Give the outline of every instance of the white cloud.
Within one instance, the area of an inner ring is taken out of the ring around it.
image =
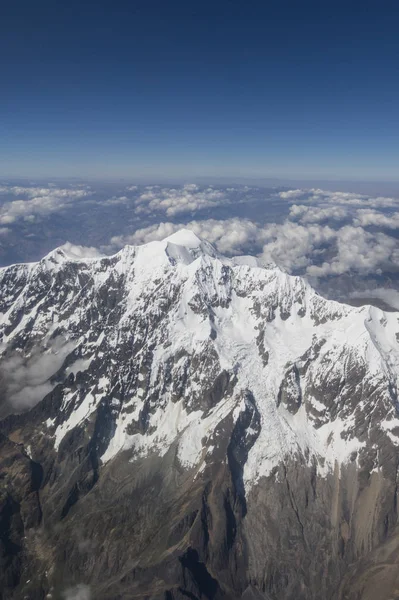
[[[248,252],[248,247],[260,247],[264,240],[266,233],[264,228],[249,219],[231,218],[232,219],[222,220],[211,219],[197,222],[194,230],[197,235],[206,239],[211,243],[216,245],[217,249],[222,253],[231,254]]]
[[[258,253],[267,262],[272,261],[290,272],[301,272],[313,276],[336,275],[348,272],[376,273],[385,269],[391,272],[397,268],[398,243],[396,239],[382,233],[372,233],[363,228],[371,226],[394,229],[399,228],[399,200],[344,192],[333,192],[317,189],[304,190],[296,189],[279,192],[280,198],[287,200],[284,223],[271,223],[261,224],[251,219],[232,216],[224,220],[212,218],[202,220],[197,216],[188,221],[182,216],[205,209],[209,211],[219,206],[228,206],[234,216],[234,206],[249,199],[261,203],[260,191],[253,188],[233,187],[225,188],[187,184],[183,186],[127,186],[125,194],[105,200],[83,200],[103,206],[126,205],[140,215],[156,215],[163,220],[139,229],[128,235],[114,235],[106,249],[113,252],[126,244],[139,244],[166,237],[182,227],[187,227],[216,246],[223,254]],[[25,196],[26,200],[16,199],[0,206],[0,235],[6,235],[11,225],[21,219],[33,221],[44,215],[63,210],[91,193],[86,189],[67,189],[53,187],[6,187],[0,188],[0,193]],[[383,209],[396,207],[397,211],[390,215]],[[336,228],[344,222],[344,227]]]
[[[380,233],[369,233],[361,227],[347,225],[339,229],[317,223],[299,223],[288,220],[281,224],[272,223],[261,225],[251,220],[236,217],[224,220],[211,219],[201,220],[194,220],[184,223],[161,222],[138,230],[127,236],[114,236],[106,250],[116,250],[127,244],[139,245],[155,240],[161,240],[184,227],[192,230],[199,236],[213,244],[220,252],[229,255],[249,252],[258,254],[265,263],[274,263],[289,272],[302,272],[314,277],[330,275],[338,275],[348,272],[355,272],[363,274],[372,273],[377,274],[383,270],[394,271],[399,267],[399,251],[397,239]],[[309,214],[300,210],[299,214]],[[343,214],[338,210],[336,216]]]
[[[340,192],[317,189],[301,190],[297,189],[279,193],[280,197],[289,201],[293,201],[299,198],[303,202],[314,204],[329,204],[344,205],[348,207],[361,207],[382,208],[399,207],[399,199],[387,197],[372,197],[361,194],[346,192]]]
[[[128,204],[134,200],[130,199],[126,196],[121,196],[119,197],[113,197],[109,199],[105,200],[101,200],[94,203],[104,206],[108,206],[119,205]]]
[[[75,260],[91,258],[98,258],[102,255],[99,250],[93,247],[89,247],[78,245],[71,244],[69,241],[59,247],[70,259]]]
[[[152,213],[153,212],[163,212],[169,217],[186,212],[194,212],[206,208],[213,207],[230,202],[229,198],[225,190],[218,190],[211,187],[202,189],[195,184],[187,184],[179,188],[160,188],[151,186],[135,200],[138,212]]]
[[[387,208],[398,207],[399,205],[399,200],[395,198],[378,197],[376,198],[369,198],[367,201],[367,205],[371,207],[378,208]]]
[[[374,226],[383,228],[398,229],[399,227],[399,211],[392,214],[385,214],[381,212],[371,209],[359,209],[356,214],[356,218],[354,220],[354,224],[364,227],[370,226]]]
[[[367,201],[367,196],[362,195],[348,192],[332,192],[324,190],[318,189],[311,189],[309,193],[307,200],[312,203],[326,202],[330,204],[342,204],[348,206],[355,206],[360,205]]]
[[[294,190],[284,191],[278,194],[280,198],[290,200],[294,200],[298,198],[301,198],[307,195],[309,193],[305,190],[297,189]]]
[[[397,240],[382,233],[371,234],[360,227],[354,227],[349,225],[344,227],[336,232],[337,254],[332,258],[330,262],[325,262],[321,265],[312,265],[307,268],[307,274],[317,277],[331,275],[340,275],[347,272],[353,271],[359,273],[366,274],[370,273],[377,274],[381,274],[383,270],[388,271],[394,271],[399,269],[399,250]]]
[[[398,240],[381,232],[371,233],[363,228],[370,226],[394,229],[399,228],[399,211],[389,215],[381,210],[399,206],[399,200],[394,198],[376,197],[344,192],[332,192],[313,188],[301,196],[299,189],[286,192],[284,197],[291,201],[296,198],[301,197],[301,204],[292,204],[289,211],[289,218],[305,226],[305,230],[293,230],[288,220],[277,230],[276,239],[265,247],[264,254],[283,264],[289,270],[305,267],[308,275],[317,277],[354,272],[364,275],[369,274],[378,274],[384,271],[393,272],[398,269]],[[330,229],[329,238],[320,243],[314,236],[314,226],[318,223],[326,222],[330,225],[340,221],[347,221],[343,227]],[[326,249],[327,241],[330,245],[324,259],[320,264]]]
[[[51,186],[46,188],[13,186],[0,186],[0,194],[11,194],[17,196],[25,196],[29,198],[43,197],[50,195],[53,197],[62,198],[80,198],[88,195],[89,191],[88,190],[78,189],[58,188]]]
[[[13,187],[1,186],[0,192],[20,196],[25,196],[30,199],[20,199],[7,202],[0,206],[0,225],[11,224],[19,219],[23,219],[27,220],[35,216],[46,215],[63,210],[68,205],[87,196],[90,192],[82,189],[76,190],[48,187],[50,188],[35,188]]]
[[[349,212],[346,207],[340,206],[318,206],[298,205],[294,204],[290,207],[289,216],[290,218],[295,219],[303,223],[316,223],[328,220],[335,220],[339,221],[348,218]]]
[[[272,224],[267,226],[266,231],[266,236],[268,240],[263,249],[262,257],[265,262],[271,262],[275,263],[289,272],[305,268],[312,263],[315,257],[324,251],[323,247],[335,240],[336,232],[328,226],[312,225],[305,226],[288,221],[281,224]]]
[[[16,217],[11,214],[3,214],[5,215],[0,215],[0,223],[4,225],[10,224],[14,222],[16,219]],[[1,209],[0,207],[0,211],[1,213]]]
[[[23,410],[31,407],[38,403],[54,387],[49,380],[58,370],[61,366],[67,355],[75,348],[71,342],[67,342],[61,338],[53,340],[52,347],[46,350],[42,348],[38,348],[27,357],[16,354],[2,359],[0,369],[0,375],[6,391],[7,401],[18,410]]]
[[[116,236],[111,238],[108,250],[116,250],[127,244],[138,245],[156,240],[161,240],[184,227],[194,231],[197,235],[213,244],[220,252],[228,255],[233,254],[252,252],[259,253],[265,262],[272,262],[289,271],[300,269],[312,264],[312,259],[318,252],[322,252],[322,246],[335,239],[336,232],[328,226],[312,225],[307,227],[287,221],[283,224],[268,224],[264,226],[248,219],[232,218],[224,220],[210,219],[199,221],[191,221],[183,225],[169,222],[164,222],[140,229],[127,236]]]
[[[152,225],[138,230],[131,234],[114,236],[110,239],[109,245],[107,248],[111,250],[117,250],[126,245],[138,245],[147,243],[152,241],[161,240],[170,235],[182,227],[182,225],[177,225],[168,222],[166,223],[161,222],[161,223]]]
[[[200,221],[194,220],[184,224],[178,223],[164,222],[147,227],[136,231],[132,234],[127,236],[114,236],[110,241],[110,249],[118,249],[127,244],[137,245],[156,240],[161,240],[184,227],[190,229],[199,236],[214,244],[221,253],[232,254],[239,252],[245,252],[249,246],[257,246],[260,248],[267,236],[266,230],[258,224],[248,219],[241,219],[236,217],[224,220],[211,219]]]

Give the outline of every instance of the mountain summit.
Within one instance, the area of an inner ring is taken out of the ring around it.
[[[272,265],[263,268],[254,257],[226,258],[189,230],[181,230],[164,240],[125,248],[110,258],[69,244],[53,251],[39,262],[0,268],[0,325],[2,396],[2,452],[5,483],[1,492],[3,598],[61,597],[70,586],[85,585],[96,599],[264,598],[268,600],[370,598],[390,599],[396,584],[387,557],[396,551],[398,442],[397,385],[399,370],[399,315],[368,306],[357,308],[323,299],[303,279],[288,275]]]

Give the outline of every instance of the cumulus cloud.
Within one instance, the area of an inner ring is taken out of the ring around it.
[[[399,199],[384,197],[373,197],[362,194],[342,192],[334,192],[318,189],[309,190],[291,190],[278,194],[282,198],[288,200],[291,205],[289,211],[288,218],[283,225],[276,226],[275,238],[265,246],[264,253],[265,258],[270,257],[292,271],[303,268],[308,275],[315,277],[333,276],[351,272],[363,275],[378,275],[384,272],[393,273],[398,270],[398,240],[380,231],[371,232],[366,229],[372,226],[376,229],[399,229],[399,211],[391,212],[393,208],[399,209]],[[327,224],[324,229],[314,227],[321,223]],[[293,222],[303,227],[293,228]],[[294,203],[299,198],[301,203]]]
[[[337,247],[337,254],[328,262],[324,262],[320,265],[312,265],[307,268],[307,274],[317,277],[331,275],[340,275],[344,273],[352,271],[364,274],[371,273],[379,275],[383,272],[391,272],[399,270],[399,250],[397,240],[380,232],[373,234],[360,227],[356,227],[348,225],[335,232]]]
[[[399,228],[399,199],[344,192],[333,192],[321,189],[263,190],[254,187],[186,184],[179,186],[141,185],[107,186],[112,192],[106,198],[103,189],[97,196],[88,188],[67,188],[48,185],[42,187],[0,186],[0,194],[8,194],[7,202],[0,206],[0,233],[3,253],[9,240],[15,244],[8,232],[17,233],[16,223],[32,223],[32,232],[43,216],[62,211],[70,216],[79,215],[83,225],[70,218],[65,220],[70,227],[70,239],[80,242],[75,233],[81,227],[82,242],[95,245],[108,252],[113,252],[128,244],[140,244],[165,238],[183,227],[191,229],[198,235],[212,243],[222,254],[231,255],[252,253],[261,256],[265,262],[274,262],[289,272],[318,277],[341,275],[345,273],[376,274],[381,272],[394,273],[397,268],[397,243],[393,231]],[[63,249],[73,258],[88,257],[87,250]],[[91,210],[77,211],[77,204],[82,200],[85,206],[96,206],[94,229]],[[53,235],[59,244],[61,230],[59,225],[54,224]],[[37,242],[27,234],[25,240],[29,250]],[[97,251],[90,247],[89,256],[97,257]]]
[[[162,222],[147,227],[136,230],[133,234],[113,236],[110,240],[109,245],[105,248],[111,251],[119,249],[126,245],[138,245],[147,243],[153,241],[161,240],[182,228],[182,225],[176,224],[169,222]]]
[[[0,225],[4,225],[11,224],[20,219],[29,219],[35,216],[39,216],[46,215],[63,210],[72,203],[87,196],[90,192],[84,189],[69,189],[49,187],[47,188],[8,186],[0,186],[0,193],[5,194],[19,196],[25,196],[25,199],[14,200],[6,202],[0,206]]]
[[[205,208],[214,207],[222,203],[229,203],[229,198],[225,191],[220,190],[209,187],[202,189],[195,184],[187,184],[179,188],[160,188],[148,187],[136,200],[136,204],[139,212],[163,212],[169,217],[186,212],[194,212]]]
[[[194,220],[182,223],[162,222],[139,229],[129,235],[115,236],[111,238],[107,251],[118,250],[126,244],[138,245],[155,240],[161,240],[184,227],[190,229],[200,237],[212,243],[221,253],[229,255],[248,253],[258,254],[265,263],[274,263],[290,273],[300,273],[315,277],[322,277],[353,272],[360,274],[378,274],[382,272],[396,272],[399,265],[399,252],[397,240],[380,232],[372,233],[367,231],[359,225],[348,224],[337,229],[331,226],[332,221],[338,222],[347,216],[346,208],[340,206],[323,208],[310,206],[293,205],[288,218],[282,223],[267,223],[263,225],[249,219],[241,219],[237,217],[221,220],[216,219]],[[327,221],[328,225],[320,222]],[[290,220],[295,217],[296,221]]]
[[[58,248],[69,258],[73,260],[92,258],[97,258],[103,255],[100,252],[97,248],[78,245],[71,244],[70,242],[67,242]]]
[[[290,207],[289,216],[292,219],[298,220],[303,223],[316,223],[331,220],[341,221],[348,218],[349,213],[346,207],[340,206],[319,206],[297,205],[295,204]]]
[[[377,198],[367,198],[367,199],[364,203],[365,205],[376,208],[389,208],[398,207],[399,205],[399,200],[395,198],[379,197],[375,197]]]
[[[161,213],[170,218],[185,213],[191,213],[223,205],[236,204],[242,202],[249,197],[256,188],[246,186],[223,188],[208,186],[201,186],[192,183],[174,187],[156,185],[142,186],[129,186],[125,188],[125,194],[97,201],[98,205],[106,206],[121,205],[131,206],[138,215],[149,215]]]
[[[392,214],[386,214],[373,209],[359,209],[353,222],[357,225],[364,227],[372,226],[384,228],[395,229],[399,229],[399,211]]]
[[[272,224],[267,226],[265,230],[267,242],[263,248],[262,257],[265,262],[272,262],[283,268],[289,272],[297,271],[305,268],[312,264],[316,256],[324,252],[327,245],[334,241],[336,236],[336,232],[328,226],[312,225],[305,226],[288,221],[281,224]]]
[[[267,238],[265,229],[258,224],[248,219],[231,218],[225,220],[209,219],[200,221],[196,219],[185,224],[168,222],[162,222],[136,231],[132,234],[127,236],[114,236],[110,241],[110,248],[115,250],[120,248],[127,244],[137,245],[156,240],[161,240],[184,227],[190,229],[200,237],[205,239],[216,246],[220,252],[228,254],[240,253],[248,250],[248,246],[261,248],[262,242]]]
[[[296,189],[295,190],[291,190],[279,192],[278,194],[280,198],[290,200],[296,200],[296,199],[305,197],[308,193],[306,190]]]

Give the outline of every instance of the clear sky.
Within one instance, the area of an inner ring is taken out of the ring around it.
[[[165,0],[35,2],[22,0],[2,3],[0,11],[0,176],[178,177],[208,176],[281,177],[318,177],[399,180],[399,2],[331,2],[204,0],[200,2]]]

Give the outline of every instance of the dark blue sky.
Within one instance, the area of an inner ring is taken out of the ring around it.
[[[178,177],[189,178],[194,176],[299,177],[399,180],[399,6],[397,2],[287,2],[207,0],[200,2],[155,1],[107,2],[34,2],[25,0],[3,3],[0,12],[0,176]]]

